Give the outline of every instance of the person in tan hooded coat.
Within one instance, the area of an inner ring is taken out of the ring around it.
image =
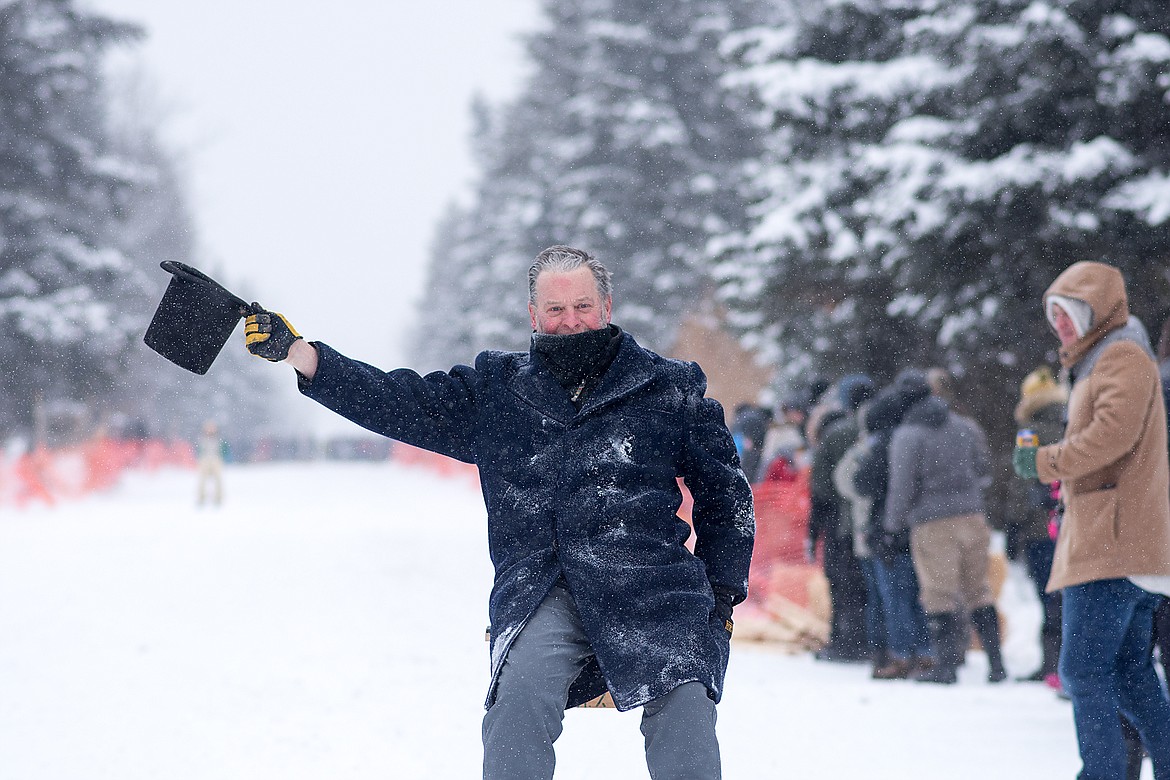
[[[1060,481],[1064,510],[1048,591],[1062,590],[1064,642],[1060,654],[1060,678],[1073,702],[1079,752],[1084,765],[1080,780],[1111,780],[1125,776],[1125,750],[1118,714],[1123,714],[1136,726],[1153,763],[1156,779],[1170,778],[1170,704],[1155,672],[1150,654],[1153,613],[1170,581],[1170,465],[1167,458],[1167,428],[1159,373],[1145,330],[1129,313],[1124,280],[1118,270],[1100,262],[1078,262],[1062,272],[1045,293],[1043,307],[1061,342],[1060,358],[1072,381],[1066,430],[1060,442],[1040,447],[1016,447],[1012,464],[1021,478],[1037,477],[1046,484]]]

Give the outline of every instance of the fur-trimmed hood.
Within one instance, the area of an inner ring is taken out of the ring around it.
[[[1081,301],[1089,305],[1093,313],[1092,319],[1085,334],[1074,343],[1061,349],[1059,354],[1062,365],[1068,368],[1074,365],[1097,343],[1108,333],[1125,325],[1129,320],[1128,301],[1123,277],[1118,269],[1100,262],[1084,261],[1072,265],[1059,275],[1043,295],[1046,308],[1049,296],[1058,295]]]

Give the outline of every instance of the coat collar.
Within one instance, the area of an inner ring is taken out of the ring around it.
[[[627,333],[623,332],[617,355],[596,388],[586,400],[580,411],[575,408],[564,388],[559,384],[539,354],[531,354],[523,361],[512,382],[512,388],[515,393],[543,413],[567,425],[576,417],[590,414],[633,392],[650,382],[653,377],[651,356]]]

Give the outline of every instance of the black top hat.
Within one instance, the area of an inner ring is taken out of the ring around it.
[[[145,343],[159,354],[183,368],[198,374],[205,374],[227,341],[239,320],[253,311],[249,304],[197,269],[179,262],[165,261],[159,265],[173,276],[144,336]]]

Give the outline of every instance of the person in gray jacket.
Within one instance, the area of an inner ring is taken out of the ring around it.
[[[890,447],[889,487],[883,525],[890,534],[909,528],[913,563],[920,582],[920,595],[936,657],[935,666],[916,675],[915,679],[947,684],[956,682],[956,671],[963,658],[966,641],[966,610],[987,654],[990,667],[988,682],[999,682],[1006,678],[1001,655],[998,621],[989,580],[989,556],[990,531],[985,514],[983,491],[990,482],[991,461],[984,432],[973,420],[954,413],[943,399],[929,394],[910,408],[894,433]],[[927,384],[926,375],[906,379]]]

